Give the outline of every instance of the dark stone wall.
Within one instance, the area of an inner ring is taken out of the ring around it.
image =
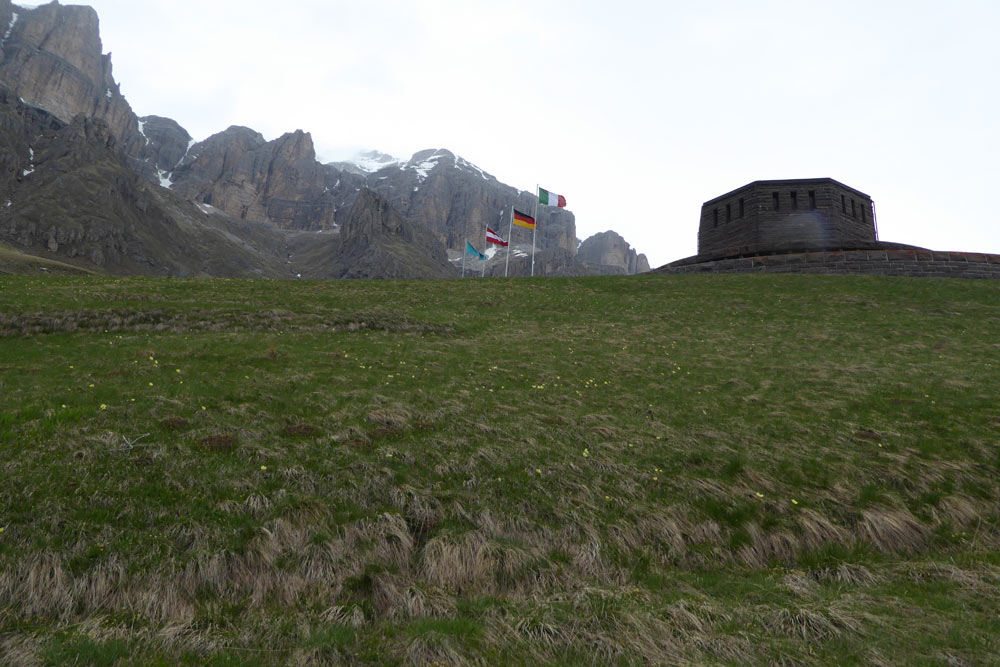
[[[852,248],[875,243],[877,238],[873,205],[869,196],[832,179],[825,178],[764,181],[756,181],[703,204],[698,237],[698,256],[707,259],[753,255],[759,253]]]
[[[857,250],[792,253],[702,261],[692,258],[678,261],[655,270],[654,273],[675,274],[718,273],[815,273],[838,274],[867,274],[920,277],[985,278],[1000,279],[1000,255],[962,252],[945,252],[917,249],[890,249],[886,250]]]

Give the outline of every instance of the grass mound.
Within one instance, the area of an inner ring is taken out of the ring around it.
[[[1000,660],[1000,486],[1000,285],[995,282],[818,276],[670,276],[398,282],[301,282],[0,276],[0,655],[6,662],[317,664],[333,662],[438,663],[984,664]]]

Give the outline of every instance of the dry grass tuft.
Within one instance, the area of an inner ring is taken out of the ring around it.
[[[403,650],[395,652],[402,663],[414,665],[442,666],[446,665],[459,667],[463,665],[471,664],[467,658],[454,647],[448,638],[434,636],[432,637],[417,637],[410,640]]]
[[[831,544],[844,545],[849,545],[852,541],[848,532],[832,523],[816,511],[809,509],[804,509],[799,513],[798,522],[802,532],[801,541],[802,548],[809,550],[815,550]]]
[[[869,587],[880,583],[881,579],[874,574],[867,568],[861,565],[846,563],[841,563],[835,568],[821,568],[810,571],[810,575],[821,583],[835,583],[861,587]]]
[[[65,617],[71,614],[73,606],[73,582],[63,563],[63,559],[51,553],[37,553],[28,561],[4,569],[0,574],[0,605],[16,607],[24,618],[54,614]]]
[[[319,431],[317,428],[310,424],[304,423],[286,425],[282,430],[282,434],[288,437],[311,437],[316,435]]]
[[[739,547],[736,555],[737,561],[748,567],[757,568],[765,568],[771,561],[784,562],[789,562],[793,561],[800,548],[799,538],[786,531],[770,533],[765,533],[755,524],[746,524],[745,529],[751,538],[751,543]]]
[[[157,624],[168,623],[185,625],[190,623],[195,618],[195,610],[188,597],[183,595],[175,583],[170,580],[156,578],[128,594],[127,609]]]
[[[529,561],[529,556],[524,550],[491,541],[483,530],[472,530],[459,535],[439,535],[427,541],[420,553],[420,574],[432,585],[460,593],[472,590],[493,591],[512,585],[520,568]]]
[[[970,499],[963,496],[949,496],[942,499],[931,513],[936,523],[947,521],[957,527],[965,527],[982,520],[983,516]]]
[[[591,427],[590,431],[599,438],[603,440],[619,440],[621,432],[617,428],[606,425],[599,425]]]
[[[38,656],[43,641],[37,636],[25,633],[0,634],[0,664],[16,667],[33,667],[41,663]]]
[[[189,420],[184,418],[174,416],[165,418],[159,421],[159,426],[165,430],[180,430],[185,429],[189,426],[190,422]]]
[[[927,540],[928,530],[908,510],[885,510],[873,509],[864,511],[858,525],[858,530],[861,538],[868,541],[881,551],[900,553],[915,553]]]
[[[203,437],[198,441],[200,448],[207,451],[228,453],[234,450],[238,444],[238,436],[234,433],[219,433]]]
[[[815,578],[811,579],[803,573],[799,572],[791,572],[783,577],[780,584],[787,590],[802,598],[811,599],[815,598],[818,592]]]
[[[325,609],[320,616],[321,620],[329,624],[345,625],[357,629],[364,627],[367,622],[363,612],[360,607],[354,606],[348,608],[338,605]]]
[[[884,438],[880,433],[872,429],[863,429],[857,431],[853,434],[853,438],[858,441],[869,442],[881,442]]]
[[[380,408],[369,412],[366,416],[366,420],[371,423],[380,426],[399,431],[406,429],[409,425],[411,415],[406,409],[395,407],[397,408]]]
[[[817,609],[813,607],[800,607],[792,609],[763,607],[758,609],[754,616],[771,633],[799,639],[811,644],[838,638],[848,634],[859,635],[863,633],[863,624],[859,619],[841,607],[834,606],[824,610]]]

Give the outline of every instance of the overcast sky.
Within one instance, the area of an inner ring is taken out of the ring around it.
[[[100,15],[104,50],[112,52],[115,77],[136,113],[171,116],[199,140],[233,125],[251,126],[270,140],[295,129],[310,131],[323,162],[371,147],[404,158],[423,148],[448,148],[513,186],[532,191],[536,184],[567,197],[580,238],[614,228],[655,267],[695,253],[700,204],[755,179],[831,177],[873,196],[881,239],[941,249],[1000,253],[1000,166],[1000,3],[996,0],[838,0],[650,0],[348,0],[90,0]]]

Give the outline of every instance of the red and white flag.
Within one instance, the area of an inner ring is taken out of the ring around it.
[[[501,236],[487,226],[486,235],[486,242],[494,244],[504,247],[508,246],[508,242],[501,237]]]

